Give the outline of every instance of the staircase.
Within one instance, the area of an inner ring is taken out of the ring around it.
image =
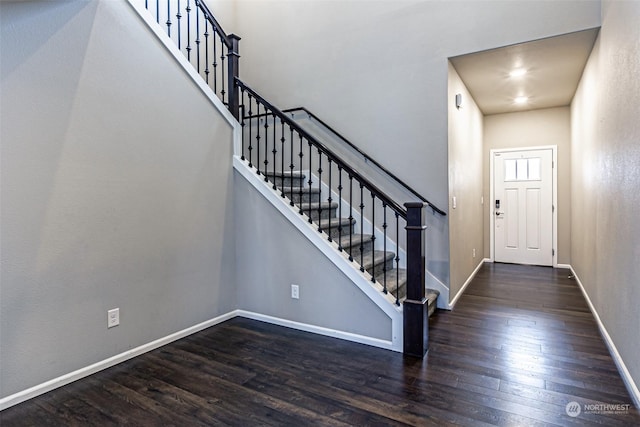
[[[371,234],[364,234],[357,231],[356,220],[344,217],[338,218],[338,202],[323,201],[320,188],[306,186],[308,177],[302,171],[285,172],[285,173],[269,171],[264,174],[268,180],[274,184],[279,191],[284,193],[293,204],[328,236],[328,240],[335,241],[342,250],[349,254],[349,260],[358,264],[361,271],[365,272],[375,280],[401,303],[406,298],[407,286],[407,273],[405,268],[395,268],[396,252],[377,250],[373,247],[375,240]],[[426,288],[426,296],[428,303],[428,315],[432,316],[435,312],[437,299],[440,293],[436,290]],[[385,286],[386,278],[394,278],[392,286]]]
[[[157,24],[166,27],[166,33],[207,85],[228,109],[241,126],[240,146],[236,150],[243,167],[261,177],[262,184],[278,191],[283,202],[296,207],[301,217],[306,218],[329,243],[348,256],[348,260],[358,267],[363,276],[386,296],[379,301],[403,307],[394,311],[393,329],[394,339],[400,341],[405,354],[423,358],[428,348],[428,319],[435,311],[439,291],[425,288],[425,233],[426,227],[425,210],[430,208],[434,215],[447,215],[344,138],[339,138],[381,169],[385,179],[400,185],[411,193],[410,200],[403,204],[379,187],[377,182],[360,173],[357,166],[326,146],[292,119],[239,79],[239,36],[225,33],[203,0],[188,1],[158,0],[154,2],[144,1],[144,8],[155,17]]]

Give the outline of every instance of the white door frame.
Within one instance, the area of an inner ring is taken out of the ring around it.
[[[552,265],[555,269],[558,265],[557,260],[558,253],[557,246],[557,213],[558,209],[557,202],[557,145],[549,145],[545,146],[523,147],[514,148],[492,149],[490,151],[490,216],[490,261],[494,263],[495,257],[495,223],[494,168],[494,161],[495,153],[502,153],[533,150],[552,149],[552,160],[553,164],[552,171],[552,202],[553,206],[552,217],[552,248],[553,250]]]

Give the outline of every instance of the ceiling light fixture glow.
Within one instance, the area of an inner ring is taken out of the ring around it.
[[[515,104],[521,105],[527,103],[529,98],[526,96],[519,96],[514,99]]]
[[[515,78],[520,77],[526,74],[527,72],[528,71],[524,68],[517,68],[513,70],[509,73],[509,75],[510,77]]]

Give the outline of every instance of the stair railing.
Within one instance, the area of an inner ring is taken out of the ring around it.
[[[334,136],[338,140],[360,155],[367,162],[372,164],[390,178],[410,193],[425,203],[435,212],[446,217],[446,213],[435,205],[390,171],[372,157],[350,141],[340,133],[334,129],[305,107],[297,107],[284,110],[282,112],[291,114],[294,119],[297,112],[302,112],[308,116],[311,119],[319,124]]]
[[[166,32],[213,91],[229,109],[242,126],[242,159],[276,189],[294,205],[294,197],[298,198],[299,214],[307,214],[309,223],[316,223],[318,232],[326,232],[328,241],[335,241],[340,252],[348,244],[350,248],[360,246],[355,256],[351,252],[348,259],[359,262],[361,272],[369,271],[372,282],[381,282],[384,294],[395,290],[395,303],[399,306],[400,267],[405,267],[407,292],[403,305],[404,328],[404,354],[423,357],[428,348],[428,310],[425,292],[425,206],[445,214],[426,201],[405,203],[404,207],[390,198],[376,186],[291,119],[239,79],[239,36],[226,34],[204,2],[200,0],[162,0],[141,0],[159,25],[166,26]],[[305,201],[303,185],[294,186],[294,178],[297,170],[304,170],[308,195]],[[376,241],[379,237],[382,242],[377,244],[382,253],[393,252],[393,259],[376,259]],[[400,258],[400,246],[405,246],[406,260]],[[365,221],[370,219],[369,234],[365,235]],[[359,230],[352,231],[357,217]],[[337,218],[332,218],[332,210],[337,210]],[[406,234],[400,234],[400,227],[405,228]],[[340,219],[347,214],[346,222]]]

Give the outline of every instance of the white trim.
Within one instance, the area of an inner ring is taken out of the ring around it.
[[[237,310],[222,315],[150,342],[82,368],[53,379],[19,392],[0,399],[0,411],[40,395],[88,376],[155,349],[230,319],[237,315]]]
[[[571,269],[571,265],[569,264],[558,264],[553,268],[567,269]]]
[[[624,383],[637,409],[640,408],[640,391],[637,384],[634,381],[615,345],[604,325],[601,320],[599,315],[580,279],[573,267],[569,265],[569,267],[584,296],[591,311],[595,319],[601,334],[616,365]]]
[[[149,11],[143,5],[142,1],[138,0],[126,0],[153,33],[190,77],[193,81],[209,99],[219,111],[230,125],[235,127],[239,126],[238,122],[224,104],[207,84],[184,55],[177,47],[175,43],[167,35],[153,18]]]
[[[237,310],[237,316],[269,323],[294,329],[313,333],[359,343],[369,345],[380,348],[401,352],[402,350],[395,347],[391,341],[374,338],[352,333],[299,322],[253,312],[242,310]]]
[[[557,145],[544,145],[546,146],[521,147],[494,149],[490,149],[490,169],[489,173],[490,181],[490,211],[489,215],[490,219],[490,255],[489,259],[493,262],[495,259],[495,241],[494,230],[495,224],[494,167],[494,159],[495,153],[502,153],[522,151],[540,150],[551,149],[553,166],[552,171],[552,202],[554,207],[552,215],[552,249],[554,249],[552,260],[552,266],[557,268],[558,250],[557,225],[558,221],[557,215],[558,211],[558,202],[557,198],[558,190],[558,183],[557,172],[558,168],[557,153]]]
[[[482,259],[479,263],[474,270],[470,275],[461,288],[448,305],[448,310],[452,310],[457,302],[457,301],[462,295],[466,289],[466,288],[472,281],[477,273],[484,263],[488,261],[487,259]]]

